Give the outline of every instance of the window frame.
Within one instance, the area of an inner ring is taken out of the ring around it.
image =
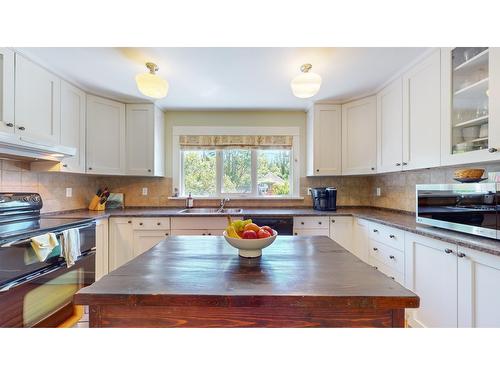
[[[183,191],[184,186],[183,179],[183,158],[179,143],[179,135],[245,135],[249,134],[270,135],[292,135],[292,147],[290,151],[291,167],[289,181],[291,191],[289,195],[271,196],[258,196],[257,170],[257,153],[258,149],[252,149],[251,165],[252,183],[252,193],[222,193],[223,165],[222,150],[216,150],[216,194],[213,196],[193,196],[200,199],[221,198],[227,197],[235,199],[240,198],[263,199],[287,199],[299,197],[299,188],[300,164],[299,160],[300,150],[300,128],[296,127],[220,127],[195,126],[173,126],[172,150],[173,170],[172,169],[173,185],[173,189],[177,188],[179,192],[180,197],[185,197],[188,192]]]

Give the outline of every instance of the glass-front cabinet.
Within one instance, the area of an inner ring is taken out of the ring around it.
[[[498,49],[485,47],[454,47],[456,48],[442,48],[442,134],[442,164],[454,164],[480,162],[500,159],[500,124],[495,105],[499,107],[498,96],[499,65]]]

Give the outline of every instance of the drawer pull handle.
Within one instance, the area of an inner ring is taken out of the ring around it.
[[[304,225],[304,222],[301,222],[301,225]]]
[[[453,250],[449,249],[446,249],[444,250],[446,254],[454,253],[453,252]]]
[[[159,226],[162,224],[159,222],[156,224]]]
[[[390,278],[393,280],[395,280],[395,277],[391,276]]]
[[[377,270],[378,270],[378,267],[377,266],[373,266],[374,269]]]
[[[296,236],[299,234],[296,232],[293,234]]]
[[[373,229],[374,234],[375,233],[378,233],[378,230],[377,229]]]
[[[374,251],[378,251],[378,248],[374,247],[373,249]]]
[[[463,258],[467,256],[463,253],[461,252],[460,252],[456,255],[460,258]]]
[[[141,222],[138,224],[141,226],[144,224]]]
[[[207,234],[203,233],[201,234],[204,236]]]
[[[133,222],[130,220],[127,222],[130,224]]]
[[[333,223],[335,223],[335,220],[333,219],[330,221]]]
[[[165,236],[168,236],[169,234],[170,233],[165,233]]]
[[[395,259],[395,256],[391,255],[388,257],[393,260]]]
[[[395,238],[395,235],[391,234],[388,236],[393,239]]]
[[[322,225],[322,222],[318,222],[319,225]]]
[[[209,237],[211,234],[212,233],[208,233]]]

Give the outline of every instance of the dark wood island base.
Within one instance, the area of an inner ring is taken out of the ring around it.
[[[75,304],[90,305],[90,327],[266,327],[270,328],[333,327],[405,327],[404,308],[416,308],[419,304],[418,296],[358,259],[328,237],[279,237],[259,260],[250,260],[238,257],[237,250],[232,248],[220,237],[171,237],[75,295]]]

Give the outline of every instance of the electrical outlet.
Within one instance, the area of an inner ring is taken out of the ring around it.
[[[307,194],[310,195],[312,195],[312,191],[310,187],[307,189]]]
[[[72,197],[72,188],[70,187],[68,188],[66,188],[66,197]]]
[[[381,195],[381,189],[382,188],[378,187],[376,189],[376,196],[380,197]]]
[[[143,187],[142,190],[142,194],[143,196],[147,196],[148,194],[148,189],[147,187]]]

